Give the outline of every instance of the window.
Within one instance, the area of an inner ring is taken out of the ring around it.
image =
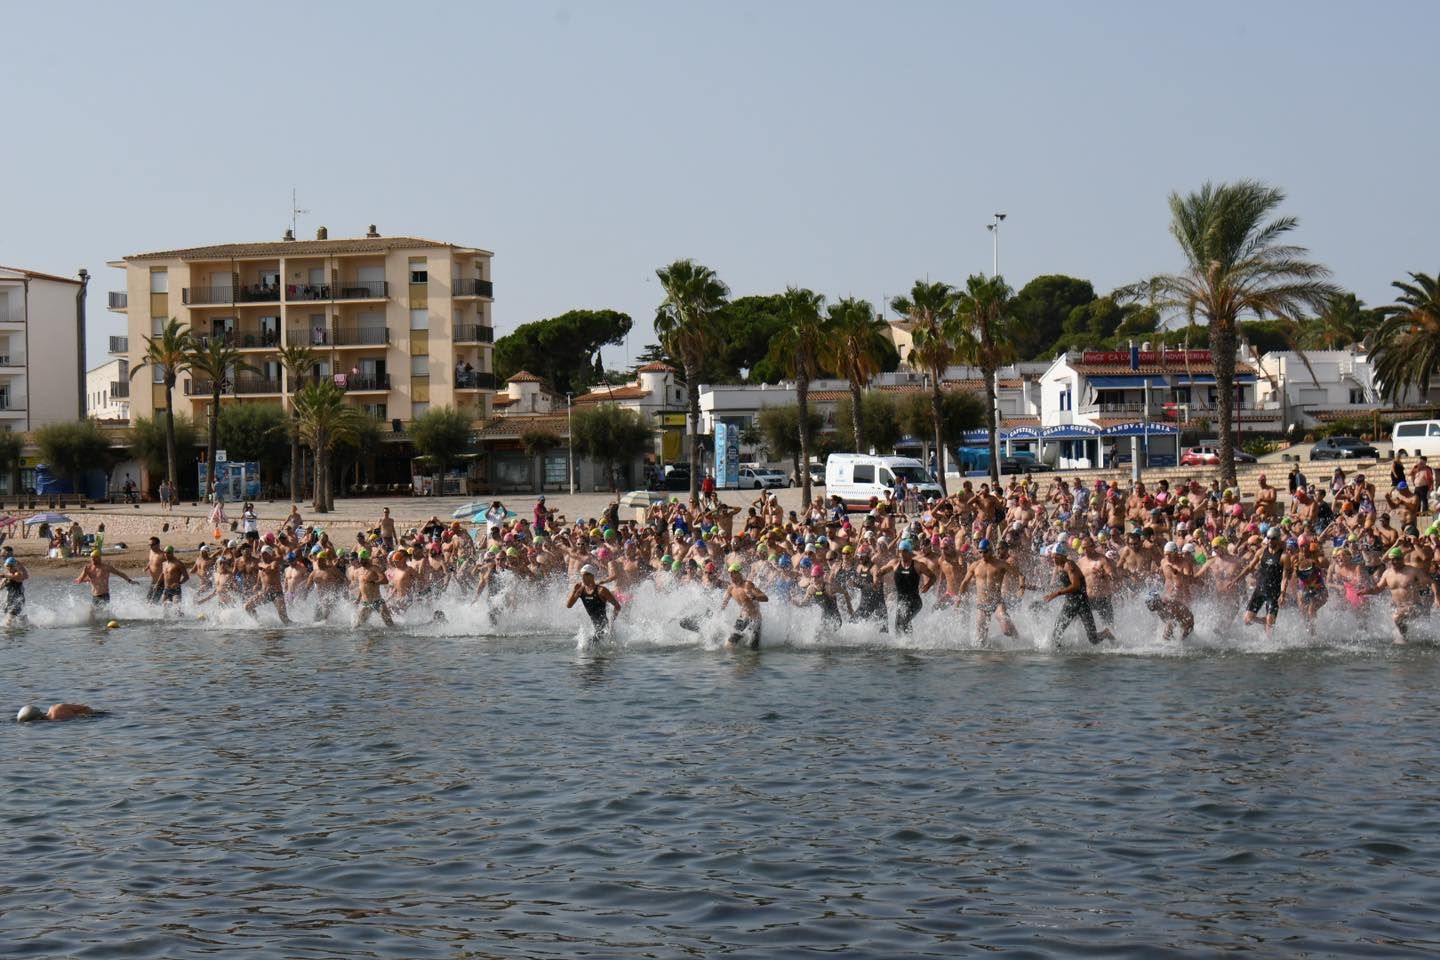
[[[427,412],[430,406],[429,402],[412,402],[412,418],[418,418],[422,416]]]
[[[1362,404],[1366,402],[1365,391],[1361,388],[1350,388],[1349,393],[1349,404]]]
[[[428,313],[428,309],[412,309],[410,312],[410,329],[418,331],[428,330],[429,322]]]
[[[424,260],[412,260],[409,265],[410,279],[410,283],[415,284],[423,284],[428,283],[428,263]]]
[[[855,465],[853,469],[853,482],[858,483],[873,483],[875,477],[873,465]]]
[[[1177,404],[1189,404],[1191,401],[1191,392],[1189,388],[1175,388],[1173,401]]]
[[[1069,388],[1065,388],[1059,395],[1059,410],[1064,411],[1068,411],[1072,409],[1072,394]]]
[[[411,356],[411,373],[412,377],[429,377],[429,359],[428,355]]]
[[[1426,432],[1426,425],[1422,423],[1412,423],[1410,424],[1401,424],[1395,431],[1395,435],[1401,437],[1424,436]]]
[[[152,317],[152,336],[159,336],[162,334],[169,318],[160,317]]]
[[[278,288],[280,284],[280,274],[278,271],[266,270],[259,271],[260,285],[264,288]]]
[[[567,483],[567,457],[565,453],[546,455],[543,462],[543,481],[546,486],[559,486]]]
[[[370,415],[380,420],[385,420],[387,416],[387,411],[386,404],[382,403],[375,404],[373,403],[364,405],[364,410]]]
[[[168,292],[168,273],[164,270],[152,270],[150,276],[150,292],[153,294],[163,294]]]
[[[1432,437],[1440,437],[1440,424],[1432,423],[1429,424],[1428,435]]]
[[[164,368],[157,365],[152,365],[152,381],[155,383],[163,383],[165,378],[164,375]]]

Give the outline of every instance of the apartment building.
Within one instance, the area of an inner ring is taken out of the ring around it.
[[[84,415],[83,390],[85,299],[88,277],[83,273],[75,279],[24,269],[0,266],[0,431],[26,431],[55,422],[76,420]]]
[[[239,348],[251,370],[240,370],[223,385],[222,401],[285,404],[302,383],[286,383],[278,349],[283,345],[307,345],[317,357],[309,377],[329,379],[345,390],[350,402],[388,424],[412,420],[433,405],[468,410],[476,421],[488,417],[496,382],[491,367],[493,294],[490,251],[420,238],[380,236],[373,224],[363,237],[331,240],[325,227],[318,228],[315,240],[295,240],[289,230],[279,242],[232,243],[135,254],[109,264],[125,271],[125,289],[109,294],[109,308],[127,316],[129,362],[133,368],[144,356],[147,341],[175,317],[201,337],[223,337]],[[129,401],[132,417],[147,417],[164,407],[164,390],[157,371],[136,376]],[[210,402],[212,385],[183,375],[176,389],[176,408],[200,419]]]
[[[128,421],[130,416],[129,398],[130,394],[129,361],[123,356],[118,356],[86,371],[86,415],[104,421]]]

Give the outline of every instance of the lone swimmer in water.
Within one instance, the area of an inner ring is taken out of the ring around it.
[[[26,705],[19,710],[16,720],[21,723],[40,721],[62,721],[76,718],[102,716],[103,714],[84,704],[62,703],[55,703],[46,712],[33,705]]]
[[[579,600],[590,619],[593,627],[592,642],[598,643],[606,639],[613,621],[607,619],[607,605],[613,605],[617,618],[621,608],[619,601],[608,588],[596,582],[597,569],[593,565],[587,564],[581,568],[581,581],[574,586],[565,605],[568,610]]]

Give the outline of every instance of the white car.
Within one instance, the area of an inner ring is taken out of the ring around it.
[[[738,484],[741,489],[756,489],[782,487],[786,486],[786,477],[778,471],[761,468],[746,468],[739,470]]]

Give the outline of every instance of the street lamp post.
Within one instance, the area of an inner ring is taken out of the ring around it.
[[[992,233],[992,278],[998,275],[998,240],[1000,229],[1000,225],[1006,218],[1007,214],[998,212],[993,215],[993,219],[992,223],[987,225],[987,229]]]
[[[567,464],[567,472],[569,476],[569,492],[572,497],[575,493],[575,467],[573,457],[573,413],[572,394],[567,391],[567,439],[568,443]]]

